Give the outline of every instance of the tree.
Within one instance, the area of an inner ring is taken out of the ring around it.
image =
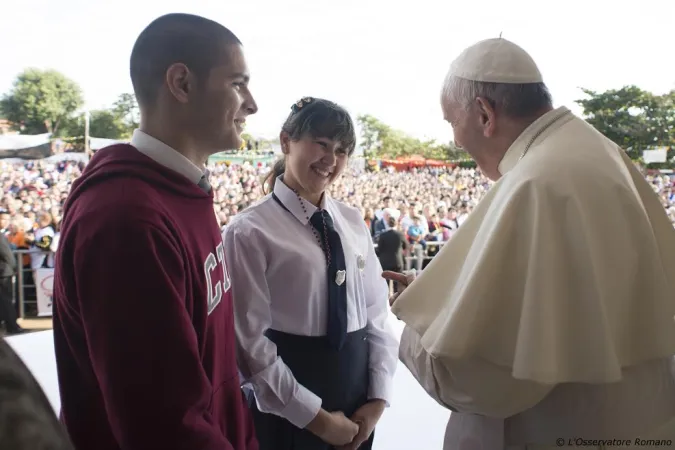
[[[280,143],[279,138],[277,137],[273,139],[267,139],[259,137],[255,137],[248,132],[244,132],[241,136],[242,140],[242,146],[237,150],[244,151],[252,150],[261,151],[265,151],[271,149],[275,145],[279,145]]]
[[[452,143],[440,144],[433,140],[424,141],[414,138],[399,130],[394,129],[370,115],[359,115],[357,120],[361,129],[361,145],[365,158],[389,157],[394,158],[401,156],[420,155],[428,159],[451,160],[465,159],[469,157]]]
[[[255,138],[250,134],[245,132],[241,134],[242,143],[239,149],[237,150],[246,150],[250,142],[252,146],[253,144],[251,143],[255,142]]]
[[[454,161],[465,161],[472,160],[471,156],[467,152],[461,148],[455,145],[454,141],[450,141],[447,145],[446,149],[449,160]]]
[[[104,109],[102,110],[94,110],[90,112],[90,125],[89,134],[91,137],[112,139],[121,139],[128,138],[130,135],[127,125],[121,117],[112,109]],[[83,139],[85,132],[85,119],[84,114],[67,119],[64,123],[60,130],[59,136],[67,138],[78,138]]]
[[[114,139],[126,139],[130,138],[133,132],[139,125],[139,111],[135,98],[133,94],[121,94],[112,107],[108,109],[94,110],[90,112],[90,124],[89,135],[92,137]],[[60,135],[68,137],[84,137],[85,129],[84,114],[67,119],[62,125]]]
[[[139,127],[140,119],[140,111],[134,94],[124,93],[119,96],[117,101],[113,104],[113,109],[117,117],[118,117],[124,122],[127,129],[126,133],[131,134],[133,130]]]
[[[635,86],[626,86],[622,88],[599,93],[588,89],[581,89],[589,98],[577,100],[578,104],[583,107],[585,119],[599,131],[622,147],[627,152],[631,158],[636,160],[640,158],[643,150],[664,147],[671,149],[675,146],[675,91],[659,96],[641,89]]]
[[[372,158],[381,154],[383,141],[385,140],[391,132],[391,128],[370,115],[361,115],[357,117],[357,121],[361,129],[361,145],[363,152],[365,158]]]
[[[93,137],[113,139],[120,139],[129,138],[131,134],[131,130],[128,125],[123,116],[119,114],[119,111],[113,109],[111,110],[95,110],[90,113],[90,122],[89,135]]]
[[[21,131],[30,134],[51,133],[56,135],[61,124],[83,105],[83,99],[82,92],[78,84],[56,71],[52,70],[31,69],[26,70],[17,77],[10,92],[0,100],[0,110],[6,119],[20,127]]]

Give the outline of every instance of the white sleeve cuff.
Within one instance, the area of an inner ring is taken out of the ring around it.
[[[319,397],[300,384],[297,384],[297,390],[280,414],[298,428],[303,429],[314,419],[321,409],[322,401]]]
[[[386,408],[390,406],[391,395],[393,384],[392,377],[382,372],[371,371],[370,374],[368,397],[369,400],[377,399],[384,400],[386,404]]]

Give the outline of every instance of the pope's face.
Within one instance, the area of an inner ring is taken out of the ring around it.
[[[466,108],[459,104],[453,100],[446,100],[442,102],[444,118],[452,127],[455,145],[463,149],[476,160],[481,148],[479,141],[480,135],[472,128],[471,111],[471,107]]]
[[[495,161],[492,149],[494,145],[494,139],[490,139],[490,133],[486,133],[481,118],[481,114],[476,104],[471,104],[467,106],[461,105],[455,101],[444,98],[442,102],[442,108],[444,115],[444,119],[452,126],[455,145],[466,151],[478,165],[485,175],[494,180],[499,178],[499,174],[498,167],[499,161]]]

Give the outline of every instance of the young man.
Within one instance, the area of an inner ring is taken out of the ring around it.
[[[129,145],[117,145],[98,151],[73,187],[65,207],[54,284],[54,334],[62,407],[62,418],[77,449],[117,450],[156,449],[244,450],[258,449],[248,412],[240,388],[235,356],[232,303],[222,241],[213,208],[213,193],[204,167],[208,157],[215,152],[240,147],[243,122],[258,109],[248,87],[249,74],[240,41],[226,27],[202,17],[172,13],[155,20],[140,35],[131,54],[131,77],[141,112],[141,123]]]

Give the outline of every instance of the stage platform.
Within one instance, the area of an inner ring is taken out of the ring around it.
[[[386,410],[376,430],[374,450],[434,450],[441,449],[445,427],[450,413],[430,398],[417,383],[405,366],[399,364],[395,377],[393,398],[391,407]],[[53,346],[53,332],[49,329],[5,338],[22,358],[44,389],[55,410],[59,412],[60,404]],[[391,316],[389,321],[399,337],[402,330],[402,323]]]

